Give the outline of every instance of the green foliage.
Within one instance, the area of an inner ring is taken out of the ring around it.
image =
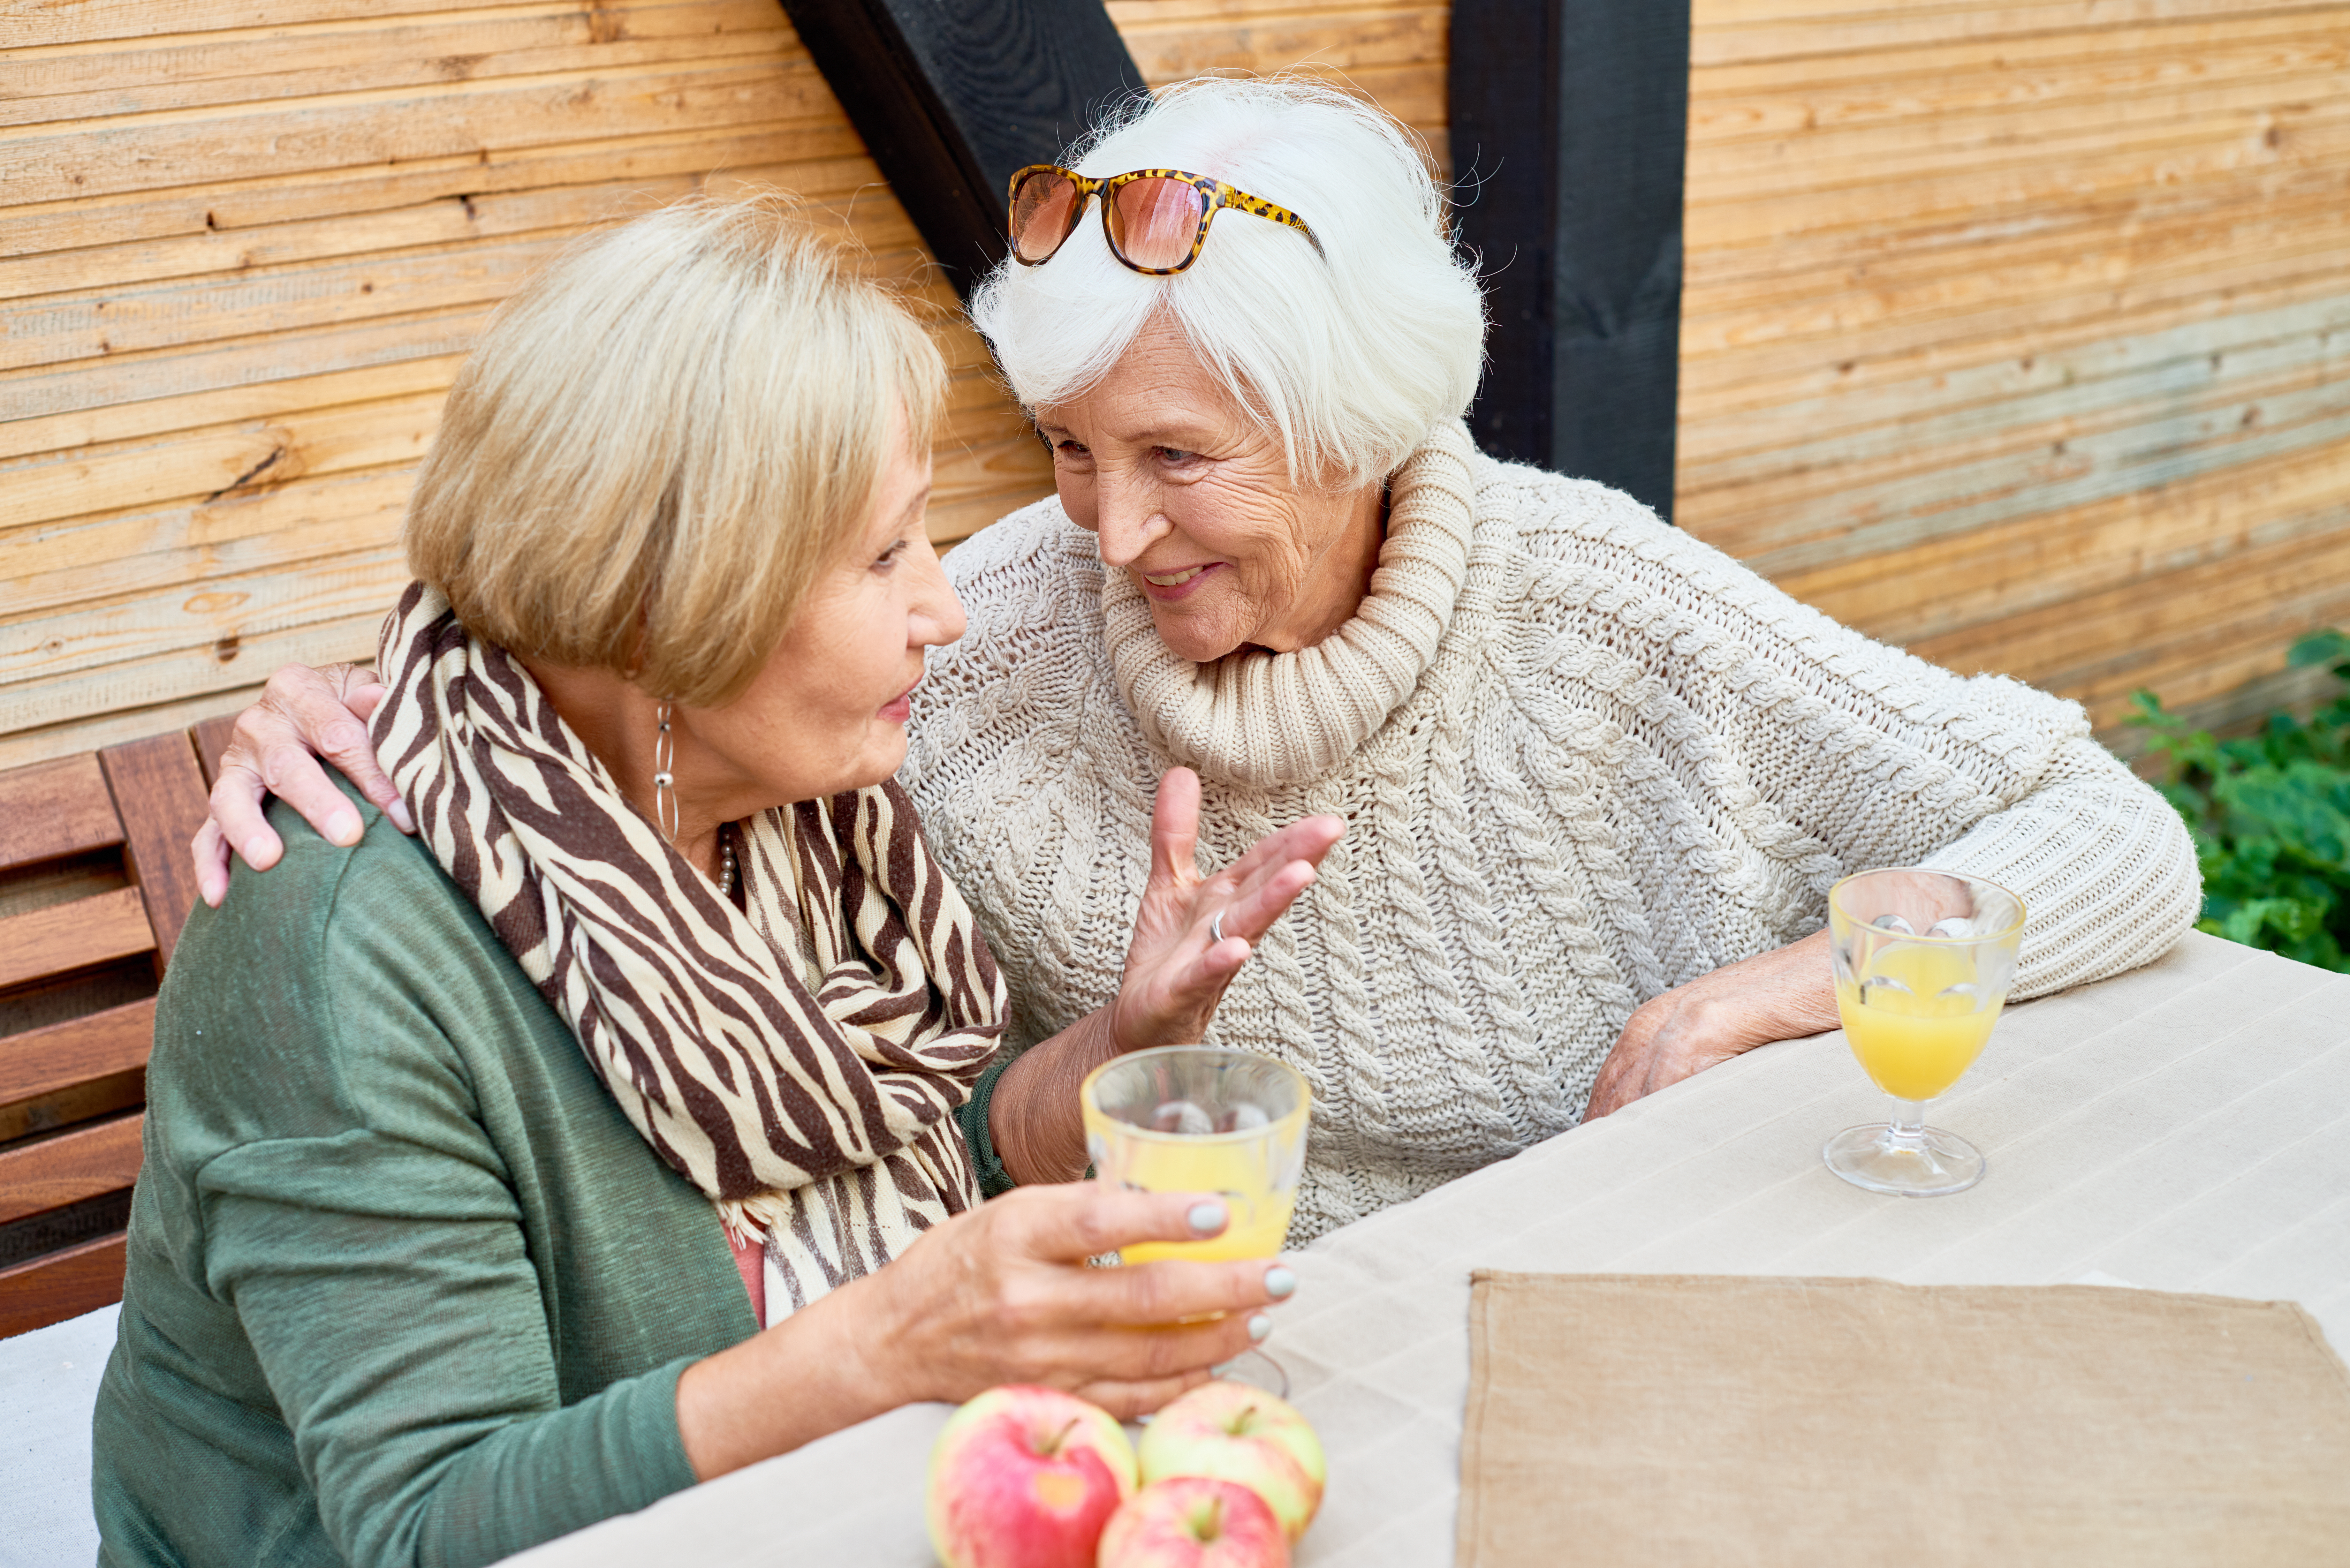
[[[2272,712],[2256,735],[2221,741],[2166,711],[2154,693],[2141,690],[2132,697],[2138,711],[2126,721],[2153,732],[2152,752],[2166,763],[2158,787],[2183,816],[2194,837],[2204,879],[2205,900],[2199,929],[2332,970],[2350,971],[2350,639],[2328,628],[2299,639],[2289,654],[2293,666],[2328,665],[2345,688],[2303,723],[2286,711]]]

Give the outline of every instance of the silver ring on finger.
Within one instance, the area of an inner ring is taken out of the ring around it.
[[[1226,939],[1222,929],[1223,910],[1220,909],[1211,919],[1210,931],[1212,942],[1218,944]]]

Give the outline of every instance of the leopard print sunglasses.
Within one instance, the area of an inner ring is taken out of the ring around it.
[[[1200,256],[1211,221],[1221,209],[1237,209],[1296,228],[1321,254],[1322,248],[1307,224],[1289,210],[1209,177],[1176,170],[1147,168],[1097,180],[1050,163],[1023,167],[1011,177],[1009,229],[1014,256],[1024,265],[1040,265],[1050,259],[1076,229],[1088,198],[1100,193],[1105,234],[1112,254],[1128,269],[1149,275],[1171,275],[1188,269]]]

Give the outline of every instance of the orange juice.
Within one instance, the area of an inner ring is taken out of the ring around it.
[[[1973,986],[1977,974],[1969,950],[1901,943],[1876,953],[1863,980],[1866,991],[1839,977],[1837,1002],[1847,1041],[1856,1058],[1879,1087],[1898,1098],[1920,1102],[1939,1096],[1954,1085],[1982,1050],[2002,1008],[1999,998],[1983,1006],[1972,991],[1952,991],[1952,986]]]
[[[1277,1189],[1272,1183],[1262,1141],[1242,1144],[1190,1140],[1129,1147],[1119,1177],[1128,1184],[1153,1192],[1193,1191],[1221,1195],[1227,1204],[1231,1220],[1223,1233],[1202,1241],[1140,1243],[1121,1250],[1122,1261],[1134,1264],[1166,1257],[1213,1261],[1273,1257],[1281,1249],[1292,1217],[1295,1186]]]
[[[1123,1261],[1136,1264],[1164,1258],[1220,1261],[1273,1257],[1285,1240],[1302,1167],[1312,1096],[1301,1074],[1276,1059],[1244,1051],[1181,1045],[1130,1053],[1094,1069],[1080,1088],[1079,1098],[1089,1157],[1098,1179],[1113,1187],[1149,1192],[1215,1194],[1222,1198],[1230,1213],[1226,1231],[1205,1241],[1140,1243],[1121,1250]]]

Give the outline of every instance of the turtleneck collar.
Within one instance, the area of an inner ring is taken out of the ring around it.
[[[1169,650],[1155,629],[1147,598],[1125,571],[1106,569],[1102,595],[1107,641],[1118,686],[1148,737],[1174,758],[1214,780],[1257,788],[1293,784],[1327,774],[1360,748],[1415,689],[1449,623],[1466,573],[1474,514],[1473,445],[1463,424],[1455,420],[1439,426],[1390,480],[1387,534],[1368,590],[1353,617],[1320,643],[1286,654],[1247,649],[1201,665]]]

